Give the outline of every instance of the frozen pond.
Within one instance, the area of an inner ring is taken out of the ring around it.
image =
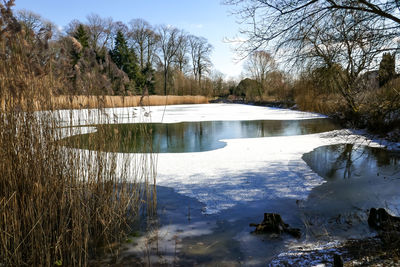
[[[373,190],[366,185],[372,181],[359,178],[343,179],[330,178],[326,173],[334,173],[338,176],[358,174],[363,175],[360,170],[370,165],[371,157],[358,156],[369,153],[351,152],[352,168],[341,170],[348,164],[343,154],[350,155],[345,146],[332,149],[331,145],[354,144],[358,147],[371,146],[379,147],[379,144],[346,130],[320,127],[315,131],[303,132],[301,126],[320,121],[321,125],[329,121],[317,114],[280,109],[242,105],[211,104],[207,105],[197,105],[118,109],[104,110],[113,120],[112,133],[122,133],[119,124],[140,123],[144,121],[154,123],[170,123],[170,127],[185,122],[189,129],[200,128],[200,122],[211,125],[206,135],[211,132],[212,140],[224,145],[216,147],[180,149],[157,154],[158,217],[148,232],[133,240],[133,244],[126,244],[126,250],[121,257],[120,262],[128,264],[138,257],[145,263],[158,264],[240,266],[264,266],[279,254],[294,244],[312,243],[320,239],[325,242],[345,239],[351,236],[366,236],[372,233],[365,224],[366,206],[361,206],[356,202],[342,211],[343,204],[360,182],[366,184],[362,189]],[[379,190],[383,190],[378,203],[384,203],[394,214],[400,207],[399,203],[398,170],[397,156],[388,155],[386,151],[380,150],[382,155],[375,162],[377,167],[387,158],[394,164],[383,167],[385,175],[373,181]],[[275,212],[281,214],[284,221],[302,230],[303,237],[298,241],[286,235],[279,237],[251,234],[249,223],[260,223],[264,212]],[[66,125],[88,125],[103,124],[89,111],[83,109],[64,121]],[[279,121],[279,129],[270,134],[255,135],[252,129],[259,129],[263,125],[265,133],[270,133],[269,126],[259,121]],[[241,130],[249,121],[253,121],[249,131],[234,130],[225,132],[218,130],[218,124],[236,125]],[[281,125],[289,125],[291,134],[286,134]],[[112,151],[129,152],[121,151],[119,143]],[[247,135],[239,136],[235,133],[243,131]],[[340,197],[347,187],[350,191]],[[103,129],[99,126],[90,132]],[[177,134],[175,142],[181,140]],[[160,128],[169,128],[161,124]],[[83,155],[88,150],[82,149]],[[334,171],[327,170],[333,166]]]

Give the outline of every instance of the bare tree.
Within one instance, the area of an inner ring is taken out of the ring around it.
[[[76,19],[73,19],[73,20],[69,22],[67,26],[64,27],[64,30],[66,34],[72,36],[75,32],[78,27],[82,24],[83,26],[83,23]]]
[[[146,64],[147,66],[151,66],[153,65],[156,58],[156,54],[158,47],[158,46],[160,39],[160,35],[155,32],[154,30],[150,29],[148,30],[147,41],[147,45],[146,43],[147,51],[146,55],[147,57]]]
[[[215,70],[212,72],[211,79],[213,84],[212,89],[213,87],[213,96],[220,96],[222,93],[223,95],[224,85],[224,81],[225,75],[221,72],[217,70]]]
[[[26,10],[22,9],[24,10],[19,10],[16,15],[17,20],[26,28],[34,32],[35,33],[39,32],[40,28],[42,28],[44,23],[43,24],[43,19],[40,15],[35,13],[31,11]]]
[[[335,89],[343,96],[351,111],[358,113],[357,96],[363,90],[360,86],[360,75],[374,67],[374,62],[381,53],[398,49],[395,39],[399,34],[400,26],[398,15],[399,8],[395,1],[361,0],[348,1],[344,0],[309,0],[305,1],[289,0],[227,0],[231,4],[239,4],[242,12],[237,14],[245,21],[249,22],[253,26],[241,32],[248,34],[248,41],[240,48],[247,53],[266,46],[273,46],[278,54],[292,61],[297,66],[307,66],[324,67],[334,72],[330,77]]]
[[[370,17],[361,12],[356,11],[338,10],[329,15],[326,20],[314,23],[313,27],[306,32],[300,31],[297,37],[293,38],[293,44],[298,44],[296,51],[298,61],[306,63],[310,66],[319,67],[324,67],[329,70],[329,77],[333,86],[343,97],[351,110],[356,114],[359,109],[357,101],[358,95],[366,89],[360,79],[361,74],[371,70],[376,67],[375,61],[390,41],[386,33],[380,30],[371,29],[371,25],[375,26],[381,23],[380,19],[370,20]]]
[[[147,51],[148,41],[149,38],[152,33],[152,29],[150,24],[146,21],[142,19],[134,19],[129,22],[129,29],[128,38],[133,40],[133,46],[134,46],[139,57],[140,68],[143,69],[145,66],[145,55]]]
[[[91,14],[87,16],[87,24],[86,24],[88,31],[91,43],[91,47],[101,50],[107,47],[110,48],[112,43],[113,35],[113,30],[115,26],[112,18],[102,18],[96,14]]]
[[[208,43],[207,39],[191,35],[188,38],[189,42],[189,46],[191,57],[193,74],[195,78],[198,82],[201,87],[201,79],[203,74],[209,70],[212,64],[211,63],[210,56],[213,48],[211,44]]]
[[[259,87],[257,89],[260,99],[262,99],[262,95],[266,92],[268,75],[276,69],[275,62],[271,54],[267,52],[262,50],[258,50],[251,53],[247,61],[245,66],[251,77],[259,83]]]
[[[178,50],[175,57],[174,61],[178,69],[181,73],[184,73],[184,69],[186,65],[187,65],[189,61],[188,56],[189,47],[188,38],[185,34],[183,37],[184,38],[182,44]]]
[[[21,24],[24,29],[26,34],[26,39],[30,36],[36,35],[40,37],[41,35],[45,34],[47,35],[46,39],[49,39],[53,33],[56,28],[54,24],[47,20],[41,17],[40,15],[28,10],[19,10],[16,15],[16,18],[20,24]]]
[[[238,17],[252,26],[247,29],[242,29],[242,32],[248,35],[249,39],[246,45],[246,49],[257,49],[264,45],[272,42],[282,44],[300,29],[304,31],[313,27],[315,22],[323,21],[328,16],[334,12],[338,11],[342,11],[362,13],[366,20],[379,20],[381,23],[369,26],[377,30],[383,30],[394,36],[398,35],[400,28],[400,6],[398,0],[388,0],[386,1],[376,0],[307,0],[303,1],[295,0],[225,0],[224,2],[235,7]]]
[[[160,52],[160,60],[162,64],[163,71],[164,85],[164,92],[166,96],[168,92],[167,90],[168,80],[170,73],[170,68],[174,58],[182,45],[184,41],[184,36],[182,32],[176,28],[164,25],[160,25],[158,29]]]
[[[154,60],[156,53],[159,39],[159,35],[155,31],[153,27],[146,21],[142,19],[134,19],[129,22],[129,29],[127,33],[128,40],[135,49],[137,54],[139,58],[139,62],[141,70],[148,68],[154,65]]]

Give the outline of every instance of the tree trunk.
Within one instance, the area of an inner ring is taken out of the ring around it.
[[[166,97],[167,94],[167,81],[168,73],[168,69],[165,69],[164,72],[164,93]]]

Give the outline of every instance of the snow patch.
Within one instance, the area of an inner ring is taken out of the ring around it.
[[[220,121],[259,120],[300,120],[318,118],[327,118],[321,114],[266,107],[260,107],[247,105],[229,104],[197,104],[195,105],[180,105],[160,106],[138,107],[95,109],[69,110],[62,110],[50,113],[48,114],[61,119],[61,126],[91,125],[109,123],[119,124],[124,123],[153,122],[154,123],[171,123],[201,121]]]

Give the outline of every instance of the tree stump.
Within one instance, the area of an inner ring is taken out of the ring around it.
[[[252,227],[256,227],[254,233],[258,234],[271,233],[279,234],[286,233],[291,235],[296,238],[300,238],[301,237],[301,233],[300,229],[294,228],[290,228],[288,224],[284,223],[284,222],[281,217],[280,214],[270,213],[264,213],[264,220],[259,224],[251,223],[250,226]]]

